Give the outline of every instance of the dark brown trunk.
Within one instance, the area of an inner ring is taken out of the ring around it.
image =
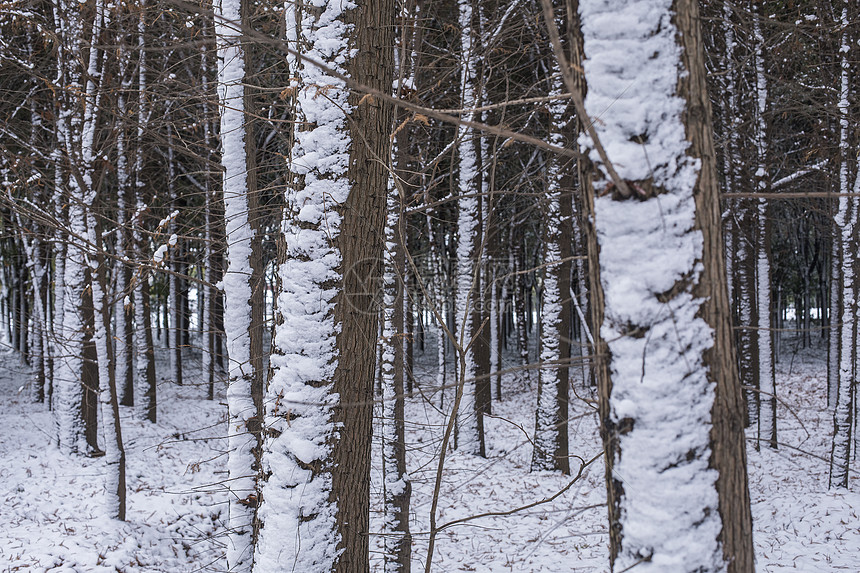
[[[143,329],[146,360],[145,380],[140,382],[145,383],[144,402],[143,406],[146,414],[146,419],[153,423],[157,422],[157,394],[155,360],[154,344],[152,330],[151,318],[150,293],[147,284],[147,277],[145,273],[141,279],[143,286],[141,289],[141,297],[143,305]]]
[[[705,363],[716,386],[712,417],[710,466],[718,472],[717,488],[723,528],[718,538],[722,546],[729,573],[748,573],[754,571],[754,550],[752,542],[752,524],[747,476],[743,402],[734,354],[729,302],[725,278],[718,177],[716,169],[710,103],[707,90],[704,51],[697,3],[691,0],[676,0],[677,21],[683,48],[682,59],[689,74],[681,79],[678,92],[687,98],[688,106],[686,121],[687,136],[691,143],[691,154],[702,159],[702,164],[696,197],[696,223],[704,238],[704,271],[696,295],[708,297],[703,317],[715,331],[715,344],[705,355]]]
[[[95,321],[91,288],[84,288],[81,307],[82,314],[83,336],[83,370],[81,374],[81,379],[83,388],[82,411],[85,427],[85,435],[89,455],[95,455],[99,454],[98,441],[99,380],[96,346],[92,340]],[[85,272],[85,281],[88,286],[93,278],[88,267]]]
[[[265,334],[265,269],[262,252],[262,241],[264,233],[262,211],[260,205],[260,195],[257,183],[257,155],[255,131],[256,113],[253,88],[250,84],[254,82],[256,62],[254,42],[248,42],[244,47],[246,87],[243,91],[243,99],[245,139],[246,178],[248,205],[248,220],[253,231],[251,241],[251,253],[249,259],[251,270],[250,284],[251,290],[251,321],[249,329],[250,345],[250,358],[253,375],[251,383],[251,395],[257,414],[248,421],[248,429],[257,438],[257,447],[254,452],[257,467],[260,459],[262,439],[261,426],[263,407],[264,356],[263,349],[263,341]],[[242,1],[241,6],[243,25],[252,28],[252,2]]]
[[[334,445],[332,456],[332,487],[331,500],[337,507],[336,520],[341,553],[334,570],[340,573],[367,573],[369,567],[370,459],[372,430],[373,390],[378,330],[378,292],[363,294],[369,284],[378,286],[380,282],[388,176],[387,168],[378,158],[389,158],[393,113],[392,105],[382,100],[353,93],[348,100],[354,106],[349,125],[352,141],[348,176],[353,189],[342,209],[343,219],[337,243],[342,256],[343,286],[335,311],[335,320],[342,326],[336,341],[339,357],[334,376],[333,391],[339,395],[339,406],[334,409],[333,422],[340,430],[340,438]],[[381,90],[390,90],[393,81],[394,7],[392,0],[369,0],[347,14],[354,24],[354,46],[358,52],[348,65],[348,74],[359,83]]]

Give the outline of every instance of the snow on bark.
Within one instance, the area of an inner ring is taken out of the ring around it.
[[[401,573],[404,569],[404,561],[408,562],[411,551],[411,538],[408,533],[408,500],[410,489],[409,479],[406,473],[403,446],[404,373],[403,368],[403,333],[398,332],[398,324],[402,327],[402,318],[398,319],[395,306],[404,302],[403,297],[398,295],[403,268],[398,266],[403,257],[397,252],[404,247],[398,244],[397,234],[402,230],[399,213],[400,199],[397,189],[393,188],[388,193],[388,213],[386,231],[386,260],[383,280],[384,304],[381,342],[382,346],[382,447],[384,516],[381,531],[384,544],[384,573]]]
[[[842,241],[841,232],[835,227],[833,231],[830,258],[830,266],[828,270],[830,274],[830,293],[828,355],[827,405],[829,409],[834,409],[838,400],[840,336],[841,328],[838,321],[841,317],[840,307],[841,291],[841,270],[840,266],[841,258],[841,245]],[[839,215],[834,215],[834,219]]]
[[[227,563],[229,571],[251,571],[253,558],[252,530],[256,504],[256,481],[253,469],[255,461],[253,451],[258,442],[248,426],[258,414],[251,395],[253,372],[250,353],[251,300],[251,243],[253,231],[248,219],[249,204],[246,165],[244,95],[245,66],[241,44],[240,17],[241,0],[221,0],[219,14],[215,21],[219,60],[219,92],[221,107],[221,125],[224,213],[226,226],[227,266],[222,280],[224,296],[224,326],[229,364],[227,394],[228,420],[228,482],[229,498]],[[178,344],[180,335],[179,324],[175,322],[174,343]],[[179,286],[175,281],[173,291]]]
[[[440,393],[440,408],[444,406],[444,401],[446,378],[446,347],[449,341],[443,325],[448,316],[448,297],[446,285],[450,284],[445,275],[444,266],[439,259],[438,248],[434,248],[439,242],[435,236],[433,222],[435,213],[428,208],[426,212],[427,236],[427,242],[430,247],[430,265],[434,271],[432,280],[433,298],[435,313],[439,322],[437,330],[436,363],[436,386]]]
[[[724,183],[724,193],[730,193],[736,190],[736,167],[740,165],[740,159],[737,154],[738,148],[737,141],[739,130],[740,115],[739,111],[734,62],[736,43],[732,19],[733,11],[732,2],[727,0],[724,4],[723,13],[724,43],[725,41],[723,89],[725,89],[730,117],[724,120],[724,130],[726,134],[726,143],[723,155]],[[734,249],[736,227],[733,223],[733,206],[729,205],[724,212],[726,253],[726,271],[728,291],[731,295],[734,291]]]
[[[67,454],[86,452],[86,447],[81,409],[83,390],[80,377],[83,370],[83,342],[81,335],[83,328],[80,311],[85,283],[84,268],[76,254],[66,258],[63,279],[63,320],[61,333],[62,347],[57,357],[53,402],[53,409],[57,424],[59,449]],[[71,203],[69,207],[70,232],[79,236],[86,236],[83,208],[78,204]]]
[[[856,280],[854,267],[855,257],[852,248],[858,213],[858,206],[855,198],[841,195],[839,210],[836,216],[836,225],[840,229],[842,244],[842,275],[839,356],[838,387],[834,408],[834,428],[830,472],[830,487],[848,487],[848,473],[852,435],[854,396],[856,385],[854,366],[855,345],[854,326],[857,305],[855,284]],[[854,192],[860,192],[860,176],[855,181]]]
[[[94,318],[94,328],[93,339],[97,355],[99,386],[99,396],[104,443],[106,471],[105,476],[105,489],[106,511],[110,517],[121,520],[125,520],[125,454],[122,441],[119,414],[119,409],[114,370],[111,364],[112,352],[108,330],[110,325],[109,312],[109,298],[105,290],[104,265],[103,257],[88,252],[87,259],[90,268]],[[102,245],[94,212],[97,207],[95,190],[89,189],[86,194],[88,238],[91,245]]]
[[[758,216],[756,251],[756,263],[758,322],[756,331],[758,342],[759,386],[761,395],[759,399],[758,434],[759,440],[767,440],[771,447],[777,448],[775,371],[773,361],[771,324],[770,319],[771,295],[769,241],[769,226],[767,222],[767,200],[762,198],[758,203]],[[755,57],[757,106],[755,128],[755,144],[759,166],[755,174],[757,191],[766,192],[769,188],[769,178],[766,166],[767,148],[765,115],[768,96],[762,49],[764,41],[761,31],[760,17],[757,4],[754,16]]]
[[[170,366],[174,383],[182,386],[182,321],[180,305],[181,296],[179,292],[182,283],[179,276],[181,270],[179,260],[179,253],[180,249],[176,247],[177,217],[170,217],[167,226],[167,233],[171,236],[170,263],[165,265],[173,271],[168,278],[169,287],[168,292],[168,304],[169,325],[165,325],[166,331],[165,341],[170,351]],[[167,115],[166,125],[167,153],[167,194],[169,199],[171,211],[176,211],[177,199],[175,185],[175,161],[173,127],[171,115],[172,102],[168,101],[165,111]],[[230,245],[228,240],[228,250]]]
[[[475,283],[477,276],[475,263],[480,231],[478,220],[477,182],[479,177],[475,144],[468,129],[462,126],[458,130],[459,167],[457,172],[459,193],[458,202],[458,218],[456,316],[461,322],[458,331],[458,342],[464,355],[460,357],[461,368],[459,375],[457,391],[462,394],[458,411],[458,449],[478,456],[481,452],[481,447],[476,406],[476,382],[477,368],[472,337],[475,331],[473,307],[476,298]],[[461,35],[462,65],[461,77],[462,103],[463,108],[475,107],[477,99],[475,91],[476,75],[472,25],[473,13],[471,0],[459,0],[459,23]],[[475,113],[470,113],[468,119],[473,121]]]
[[[621,544],[614,565],[615,570],[674,572],[725,570],[718,538],[721,530],[715,470],[709,469],[711,414],[715,394],[703,356],[714,345],[714,331],[700,316],[704,301],[691,293],[703,269],[703,234],[695,226],[695,188],[700,163],[685,154],[688,147],[683,119],[686,102],[675,94],[682,69],[671,0],[583,0],[580,5],[586,57],[585,74],[589,86],[585,104],[590,116],[601,118],[594,124],[609,157],[622,179],[660,190],[656,195],[617,201],[607,180],[595,182],[594,224],[600,249],[600,275],[605,297],[605,313],[601,333],[610,353],[611,386],[607,424],[617,429],[612,476],[623,488],[619,521]],[[589,156],[608,177],[593,148]]]
[[[47,391],[48,406],[50,410],[54,410],[54,390],[60,365],[64,351],[63,331],[65,287],[65,255],[67,248],[64,231],[59,226],[54,231],[55,246],[54,250],[53,295],[52,320],[50,325],[51,335],[50,341],[53,360],[50,385]],[[64,222],[65,218],[62,185],[63,176],[61,156],[59,148],[51,155],[55,165],[54,174],[54,190],[53,194],[54,212],[57,221]],[[57,129],[61,130],[61,124],[58,124]]]
[[[87,450],[81,409],[83,390],[80,377],[83,370],[83,327],[80,311],[85,284],[84,268],[80,257],[70,251],[79,248],[69,244],[63,270],[62,285],[62,326],[59,336],[62,347],[57,357],[53,403],[60,451],[67,454],[81,453]],[[76,109],[72,100],[64,99],[61,106],[57,130],[60,145],[66,158],[73,160],[78,159],[76,140],[81,134],[82,119]],[[73,54],[81,42],[79,15],[74,8],[61,0],[57,0],[55,7],[57,14],[58,34]],[[83,207],[79,199],[82,194],[75,177],[68,177],[68,188],[69,198],[79,198],[68,202],[69,237],[86,237],[86,230]],[[62,85],[72,85],[71,91],[79,93],[83,91],[80,81],[80,73],[76,68],[76,62],[71,63],[64,58],[65,52],[61,50],[58,54],[58,75]]]
[[[145,265],[139,267],[132,286],[135,324],[134,334],[135,344],[135,376],[134,385],[136,410],[138,417],[155,423],[157,419],[157,399],[154,366],[154,351],[150,323],[148,295],[149,285],[149,273]],[[145,129],[152,111],[147,102],[147,82],[145,0],[139,0],[139,12],[137,33],[138,39],[138,118],[136,136],[138,143],[143,142]],[[148,260],[149,246],[149,239],[142,233],[143,217],[148,208],[143,196],[146,185],[143,179],[143,146],[139,144],[136,149],[134,166],[136,195],[135,213],[132,218],[133,240],[139,260],[144,261]]]
[[[99,377],[99,396],[103,432],[106,470],[105,475],[105,491],[106,511],[109,517],[124,521],[126,510],[125,473],[125,454],[121,434],[118,398],[114,370],[111,364],[112,352],[108,331],[110,325],[109,312],[109,299],[105,291],[104,264],[103,258],[90,254],[88,258],[92,280],[93,311],[95,315],[93,341],[96,347]],[[87,203],[88,233],[91,244],[101,244],[101,240],[96,236],[97,228],[94,214],[95,202],[95,192],[91,190]]]
[[[128,235],[126,229],[126,199],[130,197],[131,181],[127,153],[125,125],[118,128],[116,141],[117,151],[117,227],[115,235],[116,245],[115,249],[117,260],[114,266],[116,281],[116,293],[122,296],[117,296],[114,306],[115,329],[116,333],[113,337],[114,345],[116,378],[120,401],[123,405],[134,406],[133,381],[130,370],[131,346],[127,338],[128,326],[128,313],[126,292],[127,288],[127,269],[125,262],[128,258]],[[117,110],[120,118],[125,118],[127,113],[127,93],[132,85],[126,76],[128,65],[128,55],[125,47],[121,47],[119,56],[122,87],[117,97]]]
[[[848,36],[849,22],[847,1],[843,6],[841,17],[842,33],[840,50],[841,70],[840,95],[838,106],[840,117],[840,187],[839,208],[835,218],[835,224],[840,231],[842,280],[838,375],[834,381],[837,388],[834,402],[830,405],[834,408],[834,431],[830,470],[830,487],[848,488],[848,472],[850,464],[851,440],[856,439],[852,434],[852,425],[855,417],[854,406],[856,387],[856,372],[854,361],[856,355],[855,324],[857,312],[855,265],[856,261],[856,240],[854,236],[858,218],[858,201],[856,197],[846,195],[851,190],[849,183],[849,101],[850,46]],[[855,194],[860,192],[860,175],[855,175],[853,190]]]
[[[561,447],[561,432],[567,432],[566,417],[560,410],[560,399],[566,404],[567,396],[562,396],[560,364],[560,338],[569,334],[561,332],[562,301],[559,284],[559,263],[562,259],[560,248],[560,227],[561,174],[557,158],[549,157],[546,175],[548,206],[542,222],[545,227],[543,241],[544,255],[542,304],[540,318],[540,362],[544,365],[538,372],[538,393],[533,454],[531,466],[531,471],[562,469],[567,466],[567,459],[558,458]],[[560,147],[564,145],[563,137],[555,126],[562,126],[565,103],[559,100],[550,105],[550,119],[553,130],[550,136],[550,143]],[[561,92],[561,86],[554,86],[549,95],[558,96]]]
[[[740,212],[738,223],[739,235],[735,245],[737,276],[736,286],[738,294],[737,303],[738,326],[742,328],[737,335],[738,347],[738,360],[741,383],[748,387],[745,393],[747,404],[747,415],[750,423],[756,423],[758,419],[760,394],[758,393],[760,368],[758,362],[758,350],[754,327],[757,323],[756,310],[754,303],[756,299],[753,258],[755,253],[754,244],[751,244],[749,233],[755,222],[749,205],[737,205]]]
[[[199,289],[206,289],[203,298],[203,310],[201,324],[202,369],[207,386],[207,396],[209,400],[214,400],[214,338],[212,322],[214,307],[214,299],[216,295],[214,288],[201,285]],[[205,281],[212,283],[214,278],[213,267],[213,250],[212,246],[213,238],[213,191],[211,183],[211,177],[207,177],[205,187],[204,209],[205,213],[203,251],[203,263],[200,267],[201,278]],[[212,124],[210,118],[210,85],[209,81],[210,61],[210,51],[207,46],[201,46],[201,56],[202,80],[204,99],[203,103],[204,131],[204,147],[207,151],[207,158],[212,159]]]
[[[498,286],[496,282],[498,271],[496,267],[497,261],[492,259],[490,260],[490,270],[488,274],[488,286],[490,290],[489,328],[490,332],[489,341],[490,346],[489,351],[489,366],[490,384],[494,378],[498,379],[501,368],[499,330],[499,307]],[[498,395],[496,399],[500,399]]]
[[[255,573],[265,573],[285,570],[306,571],[331,571],[339,556],[335,501],[331,501],[332,481],[330,458],[339,433],[332,420],[334,408],[338,406],[339,396],[333,392],[333,377],[337,365],[336,340],[341,325],[334,320],[335,299],[343,282],[339,270],[342,257],[336,245],[342,219],[337,207],[347,200],[351,188],[347,176],[350,140],[346,118],[351,110],[344,82],[294,57],[291,62],[295,79],[290,87],[296,100],[296,119],[304,123],[296,131],[290,167],[298,184],[287,188],[284,230],[287,257],[279,266],[281,289],[278,298],[278,318],[271,361],[273,373],[266,393],[262,465],[261,502],[257,516],[262,525],[256,545]],[[351,53],[346,41],[353,27],[345,22],[345,12],[355,6],[351,2],[316,0],[304,10],[296,4],[287,4],[287,39],[291,46],[300,46],[303,53],[344,73],[344,66]]]

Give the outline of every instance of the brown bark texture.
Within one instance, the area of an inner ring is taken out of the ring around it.
[[[340,573],[360,573],[369,571],[370,454],[372,431],[373,388],[378,330],[378,309],[386,205],[385,196],[388,178],[387,160],[390,156],[390,139],[393,111],[391,104],[380,99],[354,93],[349,96],[353,111],[349,121],[351,140],[349,173],[351,192],[342,208],[343,220],[337,244],[342,256],[343,285],[335,311],[335,320],[342,326],[336,342],[339,358],[334,377],[334,392],[340,395],[339,407],[335,408],[333,422],[340,431],[332,453],[332,501],[336,503],[341,554],[334,569]],[[348,65],[349,75],[359,83],[381,90],[389,90],[393,82],[394,6],[392,0],[367,0],[350,12],[348,17],[354,25],[352,42],[358,52]]]
[[[705,363],[716,388],[712,417],[711,442],[712,450],[710,466],[718,471],[717,487],[723,528],[719,538],[729,573],[754,572],[754,553],[752,541],[752,524],[747,474],[744,428],[744,406],[732,343],[731,310],[727,291],[719,198],[719,188],[704,56],[704,48],[697,3],[692,0],[677,0],[676,5],[676,20],[683,49],[682,61],[688,73],[679,81],[679,92],[687,101],[686,123],[688,140],[692,143],[688,153],[701,159],[701,169],[695,193],[696,203],[696,225],[704,237],[704,271],[694,294],[706,298],[703,317],[714,330],[716,344],[706,353]]]
[[[730,306],[727,291],[719,202],[719,191],[701,34],[697,3],[693,0],[676,0],[673,7],[685,73],[680,74],[677,94],[687,103],[683,119],[690,144],[687,153],[701,161],[701,170],[693,192],[696,204],[695,227],[703,236],[703,271],[693,287],[693,294],[705,301],[700,308],[700,316],[714,331],[714,345],[703,354],[709,380],[715,386],[715,399],[712,407],[711,454],[708,465],[719,473],[716,484],[722,528],[719,538],[729,573],[754,572],[750,503],[747,480],[743,401],[734,353]],[[600,396],[601,435],[604,440],[610,526],[610,558],[613,563],[623,544],[621,521],[625,493],[622,482],[613,473],[613,461],[620,457],[619,437],[631,429],[618,427],[610,415],[610,398],[613,386],[609,366],[608,346],[604,340],[597,340],[595,350],[595,364]],[[599,252],[593,217],[589,217],[586,232],[590,260],[590,281],[592,324],[603,324],[604,296],[600,281]],[[589,166],[583,160],[580,164],[585,176],[584,204],[590,214],[594,214],[594,190]]]

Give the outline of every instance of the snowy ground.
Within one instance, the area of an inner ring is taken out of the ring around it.
[[[28,372],[11,353],[0,357],[0,396],[4,429],[0,444],[0,572],[163,572],[224,571],[223,544],[224,409],[218,402],[207,402],[203,386],[160,384],[158,425],[135,421],[129,411],[123,410],[123,431],[128,453],[129,521],[118,525],[105,518],[101,509],[102,459],[67,459],[52,444],[53,422],[43,406],[30,404],[19,388],[28,381]],[[822,349],[794,351],[793,344],[787,344],[777,370],[781,448],[777,451],[748,449],[758,571],[860,572],[860,480],[852,476],[852,493],[827,491],[832,420],[824,405],[825,371]],[[603,462],[598,458],[566,492],[551,502],[509,515],[479,518],[444,530],[437,540],[432,571],[530,572],[607,571]],[[535,387],[519,375],[505,379],[505,400],[494,404],[494,417],[487,419],[487,460],[451,453],[446,462],[438,516],[438,524],[484,512],[504,512],[551,496],[570,483],[569,477],[548,473],[529,473]],[[430,335],[426,355],[418,355],[416,369],[424,393],[408,403],[409,467],[413,484],[411,528],[415,537],[413,571],[423,570],[427,544],[428,517],[442,432],[438,395],[430,392],[435,376],[429,365],[435,356]],[[587,403],[571,401],[571,453],[589,461],[600,451],[594,412]],[[371,536],[374,566],[381,565],[381,538]],[[191,382],[199,368],[191,355],[185,367]],[[380,467],[374,467],[374,482],[379,483]],[[375,510],[371,523],[379,525],[380,514]]]

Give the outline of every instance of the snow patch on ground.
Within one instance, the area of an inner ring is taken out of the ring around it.
[[[123,429],[129,460],[129,516],[124,525],[106,519],[102,506],[102,459],[75,459],[62,456],[52,444],[53,422],[44,405],[29,404],[27,390],[17,391],[31,376],[13,354],[0,354],[0,396],[4,431],[0,440],[0,572],[15,571],[66,573],[170,573],[225,570],[224,549],[227,493],[224,484],[226,418],[224,406],[205,400],[205,386],[159,384],[159,424],[132,420],[130,411],[123,407]],[[758,572],[831,573],[860,570],[860,467],[853,465],[850,491],[827,490],[832,417],[825,407],[826,373],[824,347],[795,351],[794,340],[787,340],[777,370],[777,391],[799,420],[782,403],[778,407],[781,449],[755,451],[749,441],[749,470]],[[446,529],[438,537],[433,572],[604,572],[608,570],[605,499],[602,460],[595,461],[576,484],[553,502],[505,517],[485,517]],[[485,511],[509,510],[553,494],[569,483],[569,478],[553,473],[529,473],[536,388],[516,374],[504,378],[504,402],[493,404],[495,416],[486,420],[488,459],[453,452],[446,465],[438,520],[439,524]],[[420,389],[407,403],[408,462],[412,486],[413,571],[423,570],[427,546],[428,515],[442,430],[435,371],[435,331],[428,330],[425,354],[416,351],[416,370]],[[571,452],[588,460],[600,450],[596,417],[588,404],[571,397]],[[381,470],[377,448],[374,456],[372,533],[382,530]],[[371,535],[372,571],[382,571],[381,536]],[[576,394],[590,397],[575,367]],[[159,372],[167,372],[167,353],[160,350]],[[187,372],[192,372],[198,356],[186,355]],[[515,354],[506,352],[504,368],[516,364]],[[449,408],[453,392],[446,389],[445,409]]]

